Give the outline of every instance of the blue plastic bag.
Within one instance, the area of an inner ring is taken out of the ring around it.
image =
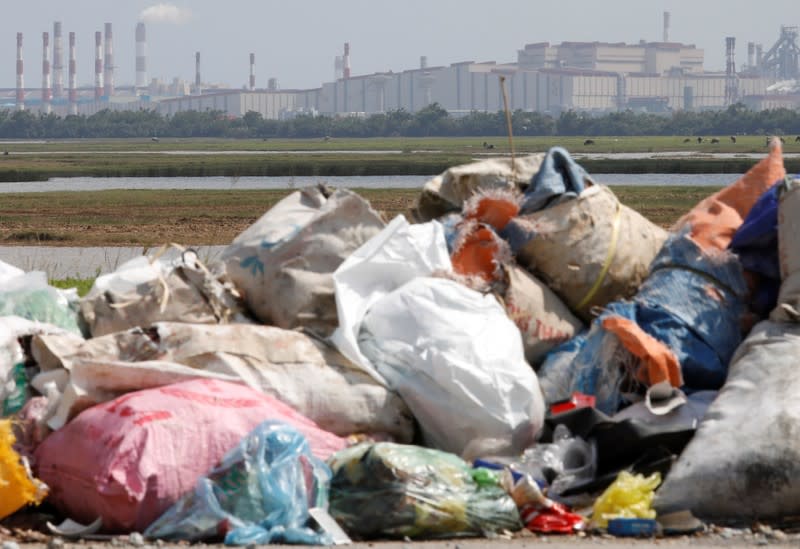
[[[313,455],[305,438],[291,426],[276,421],[268,421],[261,424],[236,447],[225,455],[220,464],[199,481],[194,492],[186,495],[149,526],[144,535],[148,538],[195,541],[213,539],[225,534],[225,545],[237,545],[279,543],[330,544],[327,534],[319,534],[307,526],[310,507],[327,508],[331,472],[327,465]]]
[[[524,215],[532,213],[553,205],[565,198],[574,198],[584,190],[586,181],[592,182],[591,178],[581,165],[574,161],[567,150],[561,147],[553,147],[547,153],[538,172],[534,175],[528,188],[525,192],[520,214]]]

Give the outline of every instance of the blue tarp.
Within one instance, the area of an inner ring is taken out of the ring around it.
[[[651,266],[650,273],[634,299],[611,302],[593,323],[578,351],[563,347],[550,354],[539,372],[540,382],[549,401],[548,389],[559,395],[578,391],[598,396],[597,408],[605,413],[615,413],[620,403],[621,369],[633,365],[636,360],[619,345],[617,337],[602,328],[602,319],[614,315],[633,320],[647,333],[668,346],[679,360],[686,392],[719,389],[726,379],[728,364],[741,339],[740,317],[745,311],[746,286],[740,262],[734,254],[722,253],[711,255],[703,252],[695,242],[682,233],[670,236]],[[575,357],[570,360],[564,360],[571,354]]]
[[[574,161],[566,149],[559,147],[553,147],[548,152],[538,172],[534,175],[528,188],[526,189],[521,207],[520,215],[530,214],[555,204],[566,198],[574,198],[584,190],[586,181],[592,181],[591,177],[579,164]]]

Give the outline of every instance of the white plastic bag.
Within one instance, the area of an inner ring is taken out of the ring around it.
[[[358,338],[363,318],[371,306],[387,294],[419,276],[428,276],[437,270],[450,271],[452,267],[445,241],[444,228],[437,222],[412,225],[402,216],[398,216],[382,231],[353,253],[336,271],[333,276],[339,322],[339,327],[330,338],[342,354],[360,366],[378,380],[384,382],[382,377],[359,349]]]
[[[544,404],[535,373],[525,361],[520,333],[493,295],[484,295],[448,279],[422,277],[416,278],[373,303],[363,320],[359,340],[361,351],[404,399],[419,422],[426,445],[469,457],[483,455],[489,447],[495,453],[517,454],[533,443],[544,419]]]
[[[263,322],[287,329],[304,327],[326,337],[337,327],[336,308],[333,287],[332,274],[349,255],[383,228],[384,223],[368,202],[353,192],[342,189],[331,193],[328,188],[310,187],[291,194],[277,204],[240,235],[221,253],[227,275],[240,290],[251,312]]]

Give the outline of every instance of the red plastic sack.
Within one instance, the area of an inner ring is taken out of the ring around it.
[[[521,518],[527,529],[533,532],[542,533],[572,534],[584,528],[584,520],[582,516],[571,512],[563,505],[556,502],[549,502],[548,506],[527,505],[520,510]]]
[[[325,431],[284,403],[242,385],[210,379],[199,379],[128,394],[87,410],[43,442],[36,451],[38,474],[51,488],[49,501],[71,519],[88,524],[99,516],[103,518],[103,529],[108,532],[142,531],[187,492],[193,489],[199,477],[209,471],[232,448],[258,425],[268,419],[284,421],[298,429],[307,439],[314,455],[324,460],[345,446],[345,440]]]

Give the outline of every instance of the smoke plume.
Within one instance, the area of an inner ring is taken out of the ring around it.
[[[190,10],[167,3],[161,3],[149,7],[143,10],[139,16],[140,21],[147,23],[166,23],[181,24],[187,21],[191,16]]]

